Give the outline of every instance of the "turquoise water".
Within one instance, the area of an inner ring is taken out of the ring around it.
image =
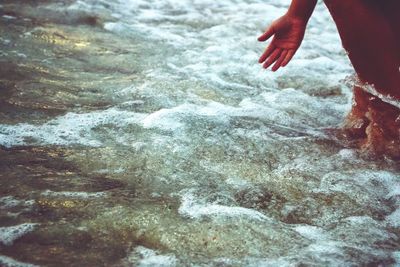
[[[255,40],[269,22],[285,12],[289,1],[186,1],[162,0],[140,1],[35,1],[18,2],[5,0],[0,4],[0,89],[0,266],[196,266],[396,266],[400,261],[399,223],[400,171],[398,163],[387,159],[371,159],[336,141],[325,129],[339,128],[351,105],[351,91],[343,80],[352,73],[335,28],[323,4],[319,4],[309,26],[303,45],[289,66],[276,73],[263,70],[256,62],[264,47]]]

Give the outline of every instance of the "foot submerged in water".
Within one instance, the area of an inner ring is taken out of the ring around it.
[[[379,98],[355,86],[354,91],[354,96],[352,109],[347,117],[343,126],[341,129],[331,129],[326,132],[330,135],[333,136],[346,146],[355,147],[361,150],[362,153],[372,157],[381,156],[386,156],[395,159],[400,159],[400,109],[393,105],[386,103]]]

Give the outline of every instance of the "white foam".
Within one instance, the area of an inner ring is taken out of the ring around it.
[[[330,237],[322,228],[314,226],[306,225],[299,225],[294,228],[298,233],[307,238],[313,240],[328,240]]]
[[[106,29],[121,34],[138,33],[149,42],[162,42],[176,48],[175,55],[163,58],[164,63],[172,68],[165,69],[161,66],[151,71],[160,79],[165,79],[177,73],[184,74],[192,80],[201,81],[218,90],[224,88],[242,90],[244,95],[260,88],[264,89],[277,87],[276,78],[284,75],[290,78],[300,76],[315,81],[316,86],[322,83],[329,85],[335,84],[351,72],[351,68],[349,62],[342,52],[339,38],[335,31],[335,27],[326,9],[320,5],[310,21],[307,33],[302,47],[288,67],[277,73],[262,70],[261,66],[256,63],[266,44],[257,42],[256,37],[270,23],[272,18],[277,18],[285,13],[287,7],[284,1],[255,1],[239,2],[230,0],[221,2],[209,1],[191,1],[187,0],[177,1],[170,0],[152,1],[131,0],[114,3],[117,13],[124,14],[119,21],[104,24]]]
[[[202,201],[196,198],[191,191],[183,194],[181,200],[181,204],[178,211],[182,216],[189,217],[194,219],[198,219],[204,217],[212,217],[216,218],[220,217],[225,218],[241,218],[253,220],[257,220],[261,221],[270,220],[265,215],[255,210],[241,207],[235,207],[227,206],[216,204],[202,203]]]
[[[0,39],[4,45],[8,45],[11,44],[11,40],[7,39]]]
[[[377,97],[381,100],[398,108],[400,108],[400,101],[394,97],[390,95],[386,95],[379,93],[373,84],[364,83],[357,78],[355,77],[350,77],[348,81],[348,82],[353,83],[357,86],[361,88],[365,91]]]
[[[356,160],[356,152],[352,149],[341,149],[338,154],[339,154],[339,155],[342,159],[351,160]]]
[[[384,197],[389,198],[397,191],[391,191],[398,186],[398,175],[394,172],[375,170],[377,171],[369,170],[371,171],[358,172],[349,174],[345,173],[341,173],[338,171],[328,173],[322,176],[320,188],[314,190],[315,192],[319,191],[326,192],[339,192],[346,193],[350,195],[358,194],[357,200],[365,199],[371,201],[371,198],[376,197]]]
[[[202,117],[207,117],[223,125],[229,122],[231,118],[238,117],[243,117],[267,120],[272,122],[279,122],[279,125],[291,126],[295,132],[298,127],[312,135],[322,135],[322,133],[312,129],[317,125],[320,127],[330,125],[339,121],[335,113],[321,117],[319,110],[325,109],[324,104],[321,104],[302,92],[291,89],[271,92],[261,94],[265,101],[264,103],[255,102],[251,99],[247,98],[241,101],[238,107],[234,107],[211,101],[205,106],[190,104],[184,104],[168,109],[162,109],[151,114],[141,121],[144,128],[158,128],[166,130],[178,131],[186,127],[190,121]],[[305,120],[309,125],[305,125]]]
[[[103,143],[92,136],[92,129],[98,126],[109,124],[117,126],[123,126],[136,123],[142,119],[145,115],[132,112],[117,110],[119,109],[112,108],[107,110],[80,114],[71,112],[57,118],[51,120],[41,125],[35,125],[26,123],[22,123],[14,125],[10,125],[0,124],[0,145],[8,147],[29,144],[43,144],[66,145],[80,144],[90,146],[99,146]]]
[[[221,122],[221,123],[226,122],[227,117],[230,115],[234,115],[234,108],[217,103],[211,102],[205,106],[190,104],[184,104],[168,109],[162,109],[151,114],[145,118],[142,122],[143,128],[158,128],[166,130],[179,130],[187,125],[184,122],[185,119],[191,118],[195,119],[201,116],[204,117],[211,117]]]
[[[152,266],[157,267],[162,267],[177,266],[178,261],[175,256],[171,254],[165,255],[161,255],[157,252],[148,248],[141,246],[139,246],[135,248],[135,250],[128,256],[128,260],[136,266],[141,267],[148,267]]]
[[[310,34],[307,34],[304,48],[300,49],[296,57],[287,69],[277,73],[265,72],[257,63],[257,59],[266,44],[257,44],[256,35],[269,23],[270,19],[284,14],[286,7],[282,2],[276,1],[269,2],[261,1],[238,2],[232,0],[220,2],[210,1],[171,0],[155,1],[134,0],[129,1],[116,1],[109,5],[113,12],[121,15],[118,21],[104,23],[105,29],[121,34],[142,33],[146,43],[157,41],[175,47],[174,53],[161,59],[166,64],[145,69],[146,77],[144,83],[125,90],[118,90],[116,94],[131,97],[133,88],[137,93],[170,103],[168,97],[160,93],[167,80],[175,86],[178,80],[188,80],[187,86],[200,84],[228,98],[239,95],[243,101],[236,107],[214,102],[197,104],[179,103],[174,107],[161,109],[151,114],[140,114],[114,109],[83,114],[70,113],[40,125],[27,124],[7,125],[0,125],[0,144],[8,147],[29,144],[41,144],[101,146],[104,142],[93,135],[93,128],[107,124],[118,127],[137,123],[146,128],[157,128],[178,133],[199,116],[215,117],[221,124],[226,123],[232,116],[247,116],[266,120],[286,126],[307,128],[324,127],[337,125],[348,108],[348,103],[339,104],[329,99],[324,100],[299,91],[304,85],[294,83],[284,90],[278,91],[278,78],[282,81],[291,80],[302,82],[299,77],[307,77],[316,86],[335,84],[349,71],[349,65],[339,51],[324,47],[321,41],[321,35],[326,35],[326,43],[336,43],[340,48],[338,36],[331,33],[335,30],[332,23],[325,23],[330,18],[326,11],[318,10],[310,22]],[[100,4],[77,1],[68,8],[92,11],[93,7],[105,8]],[[178,84],[175,89],[185,98],[190,98],[185,87],[181,93]],[[124,133],[115,135],[116,142],[124,142]],[[155,51],[141,51],[145,55],[153,56]],[[261,101],[254,101],[257,96],[261,96]]]
[[[283,124],[290,125],[302,124],[295,119],[287,115],[286,107],[292,109],[291,104],[285,107],[279,104],[282,94],[287,95],[298,94],[292,90],[284,90],[264,95],[267,102],[263,105],[258,104],[247,98],[241,102],[239,107],[234,107],[211,101],[206,105],[183,104],[169,109],[162,109],[150,114],[142,114],[118,110],[114,108],[102,111],[81,114],[73,113],[68,113],[55,119],[49,121],[41,125],[22,123],[14,125],[0,125],[0,144],[9,147],[18,145],[33,144],[44,144],[67,145],[78,144],[90,146],[98,146],[102,145],[102,141],[98,139],[94,133],[94,128],[106,125],[112,125],[119,127],[130,125],[140,125],[144,128],[156,128],[173,131],[179,131],[188,126],[191,120],[201,117],[206,117],[219,122],[222,126],[229,122],[230,118],[243,116],[278,121]],[[125,142],[123,134],[115,137],[115,142]],[[132,133],[127,133],[127,140]],[[281,110],[275,109],[279,106],[281,106]],[[275,103],[273,99],[277,99]]]
[[[76,198],[87,199],[96,198],[100,198],[106,196],[106,193],[102,192],[97,192],[93,193],[89,192],[68,192],[66,191],[56,192],[49,190],[47,190],[43,192],[40,194],[44,196],[55,197],[59,197]]]
[[[7,227],[0,227],[0,242],[5,245],[9,246],[13,244],[13,242],[21,237],[26,234],[32,231],[36,228],[38,224],[32,223],[26,223],[18,225]]]
[[[21,201],[17,199],[12,196],[7,196],[0,198],[0,208],[5,209],[12,208],[17,206],[23,201]]]
[[[158,128],[166,130],[177,130],[177,129],[182,127],[184,125],[178,121],[178,115],[181,111],[181,109],[183,113],[182,105],[178,107],[170,109],[162,109],[147,116],[142,122],[144,128]]]
[[[4,267],[38,267],[38,265],[37,265],[26,263],[21,262],[17,261],[16,260],[9,257],[0,255],[0,265]]]
[[[308,246],[306,250],[307,251],[312,255],[317,256],[323,259],[328,255],[330,255],[333,259],[332,255],[335,255],[335,257],[343,257],[345,253],[344,252],[342,248],[343,247],[343,243],[341,242],[333,241],[327,240],[329,241],[320,241],[316,243],[314,243]],[[329,265],[332,266],[343,266],[343,262],[339,262],[334,265]],[[330,261],[335,261],[332,259],[330,259]]]
[[[389,193],[386,195],[386,199],[389,199],[395,197],[400,197],[400,181],[397,183],[395,183],[391,184]]]
[[[36,202],[33,200],[19,200],[12,196],[7,196],[0,198],[0,209],[8,209],[20,206],[27,208],[32,207],[32,205]]]
[[[293,267],[294,265],[290,261],[290,260],[285,257],[277,258],[264,258],[246,257],[239,259],[224,257],[226,258],[218,258],[212,261],[212,263],[205,266],[235,266],[258,267]]]
[[[396,251],[392,253],[392,255],[395,261],[395,265],[393,265],[397,267],[400,266],[400,251]]]
[[[400,208],[397,208],[396,210],[386,217],[386,222],[392,227],[396,228],[400,228]]]
[[[10,20],[13,20],[17,18],[14,16],[7,15],[3,15],[2,18]]]

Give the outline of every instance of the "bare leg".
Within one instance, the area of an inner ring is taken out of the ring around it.
[[[400,44],[399,37],[400,19],[398,18],[400,13],[400,0],[395,0],[324,0],[337,26],[344,47],[349,54],[350,59],[359,77],[362,81],[374,85],[377,91],[384,95],[391,95],[400,100]]]
[[[373,84],[378,92],[386,96],[391,96],[400,101],[400,15],[400,0],[387,0],[383,1],[377,0],[325,0],[339,31],[344,47],[349,52],[349,57],[361,81]],[[350,138],[362,138],[361,147],[369,151],[380,154],[387,154],[393,157],[400,157],[400,110],[355,86],[354,90],[353,107],[346,122],[347,133]]]

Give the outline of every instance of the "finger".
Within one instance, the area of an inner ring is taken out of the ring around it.
[[[272,68],[273,73],[274,72],[278,70],[281,66],[282,63],[286,56],[288,52],[288,50],[283,50],[280,55],[278,59]]]
[[[262,55],[259,59],[259,61],[257,62],[261,63],[265,61],[270,55],[274,50],[275,48],[276,47],[272,44],[270,44]]]
[[[283,67],[285,67],[290,61],[294,55],[296,51],[292,49],[293,50],[289,50],[286,56],[281,65]]]
[[[273,51],[273,52],[265,62],[263,66],[265,69],[269,67],[272,64],[278,59],[280,55],[282,50],[279,48],[278,48]]]
[[[263,41],[261,42],[268,40],[274,33],[273,27],[270,26],[265,32],[265,33],[261,35],[258,39],[258,41]]]

